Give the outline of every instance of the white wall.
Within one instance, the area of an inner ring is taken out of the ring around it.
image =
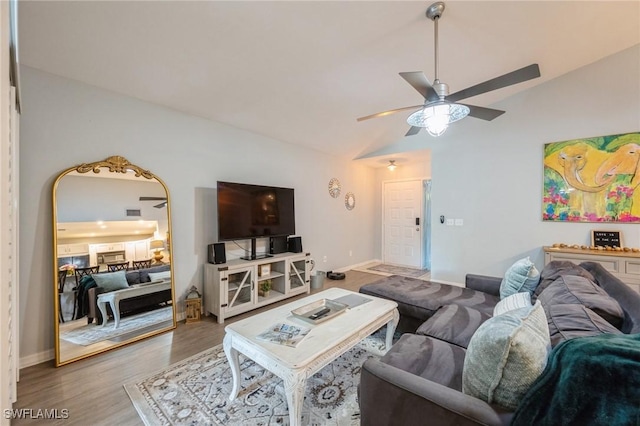
[[[91,222],[99,220],[107,221],[146,220],[155,220],[167,222],[167,210],[163,208],[153,208],[161,201],[139,201],[140,196],[155,197],[167,197],[165,190],[157,180],[149,181],[142,176],[137,180],[97,178],[86,176],[67,175],[60,180],[56,191],[57,217],[57,222]],[[141,211],[141,217],[129,217],[125,214],[127,209],[136,209]],[[100,173],[104,175],[106,170]]]
[[[172,249],[175,263],[176,293],[181,300],[191,285],[202,286],[203,264],[206,260],[206,245],[216,241],[215,188],[217,180],[236,181],[295,188],[297,233],[302,236],[304,250],[320,261],[318,268],[326,271],[374,258],[374,173],[372,169],[317,152],[181,113],[48,74],[28,67],[22,67],[23,113],[21,131],[21,232],[20,236],[21,356],[27,365],[47,359],[53,347],[53,276],[51,206],[52,183],[61,171],[84,162],[99,161],[113,155],[119,155],[159,176],[169,188],[172,205]],[[346,211],[342,198],[333,200],[328,194],[328,182],[333,176],[341,179],[343,191],[354,191],[358,204],[353,211]],[[325,254],[328,262],[320,262]]]
[[[545,143],[581,138],[640,131],[640,45],[631,48],[519,94],[493,106],[508,112],[490,123],[468,118],[450,127],[446,134],[438,138],[431,138],[422,133],[381,150],[377,155],[421,149],[431,148],[432,176],[432,279],[462,283],[467,272],[500,276],[517,259],[529,255],[540,269],[544,260],[542,246],[556,243],[585,244],[589,242],[591,229],[618,229],[622,231],[625,244],[632,247],[640,247],[640,226],[636,224],[551,223],[542,221],[543,147]],[[438,219],[440,215],[465,220],[462,227],[441,225]]]

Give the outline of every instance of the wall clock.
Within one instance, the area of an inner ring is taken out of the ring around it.
[[[336,198],[339,196],[341,190],[341,186],[339,180],[336,178],[332,178],[329,182],[328,186],[328,190],[331,197]]]
[[[348,192],[345,197],[345,206],[347,209],[348,210],[353,210],[355,206],[356,200],[355,201],[355,196],[352,192]]]

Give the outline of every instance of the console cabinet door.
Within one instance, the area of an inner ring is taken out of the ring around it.
[[[296,293],[309,292],[310,286],[310,261],[308,256],[302,256],[298,258],[289,259],[289,270],[288,293]]]
[[[251,309],[255,301],[255,272],[256,268],[252,266],[244,268],[239,268],[226,271],[221,278],[223,293],[222,298],[223,302],[222,307],[226,312],[226,316]],[[226,307],[224,301],[226,297]]]

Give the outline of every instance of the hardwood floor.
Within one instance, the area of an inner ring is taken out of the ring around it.
[[[55,425],[144,425],[137,413],[123,387],[124,383],[139,380],[159,370],[211,347],[222,343],[225,325],[305,296],[298,296],[248,313],[227,319],[224,324],[218,324],[213,316],[203,317],[201,322],[188,324],[180,323],[174,331],[150,338],[134,344],[58,368],[53,367],[53,361],[44,363],[21,370],[17,401],[13,409],[32,409],[34,416],[39,409],[57,409],[59,414],[68,409],[68,418],[45,422]],[[379,280],[382,276],[356,271],[348,271],[345,280],[337,281],[325,280],[324,288],[337,287],[357,291],[362,285]],[[14,419],[12,425],[42,424],[42,419]],[[319,288],[311,293],[323,291]]]

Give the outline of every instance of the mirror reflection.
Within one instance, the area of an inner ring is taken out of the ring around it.
[[[159,333],[175,327],[175,311],[171,270],[169,197],[165,186],[156,176],[133,165],[121,157],[111,157],[105,161],[81,166],[67,170],[58,177],[53,190],[56,300],[54,302],[56,314],[56,365],[61,365]]]

